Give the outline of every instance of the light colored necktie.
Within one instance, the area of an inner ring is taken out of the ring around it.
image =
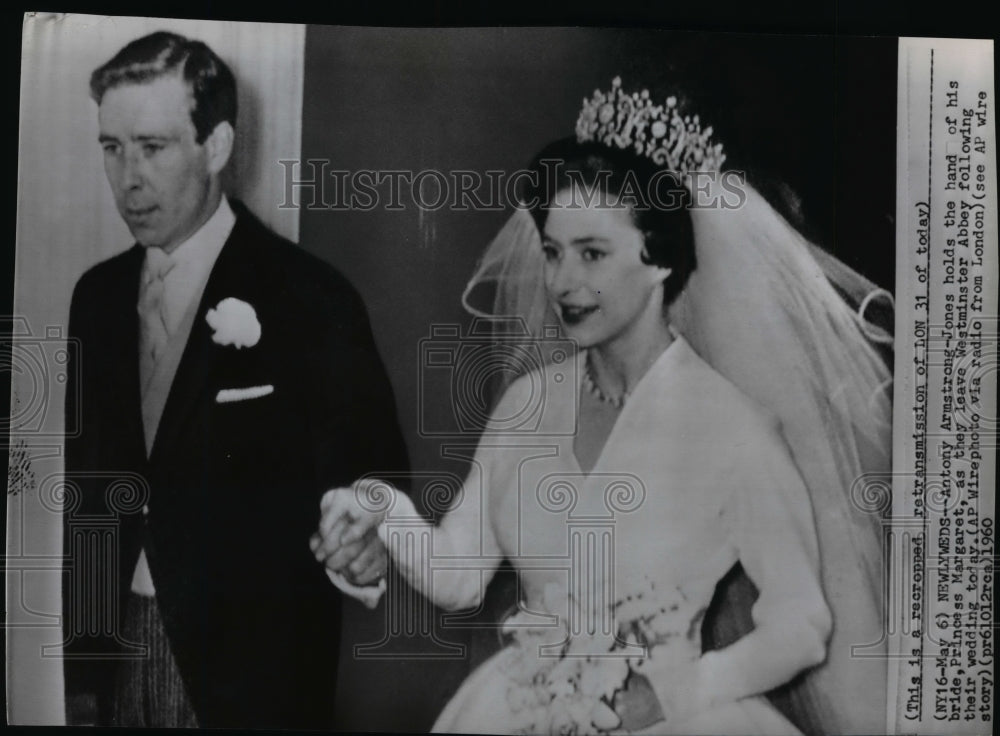
[[[145,396],[158,361],[167,347],[170,336],[170,325],[164,296],[166,275],[176,266],[176,261],[159,248],[149,247],[146,254],[147,263],[138,303],[138,310],[140,318],[140,373],[143,398]]]
[[[158,361],[163,355],[170,340],[170,327],[164,295],[165,289],[165,278],[177,263],[159,248],[149,247],[146,253],[146,264],[137,307],[140,319],[140,370],[142,413],[148,453],[158,420],[153,409],[153,398],[149,392]],[[155,592],[144,549],[141,549],[131,586],[133,592],[152,597]],[[144,507],[143,512],[148,514],[148,508]]]

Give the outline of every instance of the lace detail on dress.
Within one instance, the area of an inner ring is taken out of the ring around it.
[[[641,586],[620,597],[603,611],[586,611],[564,587],[551,583],[546,586],[543,605],[547,613],[558,613],[559,600],[570,602],[568,616],[560,615],[557,627],[538,624],[539,618],[524,606],[504,622],[503,630],[510,642],[497,664],[506,678],[506,701],[515,719],[514,733],[535,734],[599,734],[618,729],[622,724],[621,716],[613,710],[619,696],[628,689],[630,679],[643,674],[650,662],[671,662],[680,672],[700,657],[701,626],[708,603],[687,594],[680,585],[658,588],[653,580],[646,578]],[[659,703],[650,703],[649,711],[660,711]],[[656,698],[647,688],[648,698]]]

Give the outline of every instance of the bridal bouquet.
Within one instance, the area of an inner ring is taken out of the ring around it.
[[[647,589],[620,598],[604,613],[615,617],[617,635],[599,637],[594,630],[571,635],[566,617],[561,617],[562,643],[554,646],[552,628],[533,623],[530,613],[520,611],[505,621],[504,631],[513,638],[502,666],[509,679],[506,698],[515,719],[514,728],[516,733],[573,736],[605,733],[618,729],[632,730],[651,725],[664,717],[661,707],[642,672],[651,652],[680,637],[689,637],[696,622],[683,623],[683,616],[677,616],[685,600],[679,588],[667,596],[659,595],[650,580]],[[551,584],[545,590],[545,601],[565,599],[580,613],[579,604],[565,590]],[[559,610],[546,605],[546,611]]]

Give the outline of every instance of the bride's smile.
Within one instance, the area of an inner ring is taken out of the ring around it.
[[[548,297],[560,319],[568,337],[577,340],[581,348],[605,347],[626,355],[635,344],[647,344],[651,331],[662,331],[662,282],[670,273],[670,269],[643,262],[644,239],[642,232],[633,224],[631,210],[625,205],[610,207],[568,189],[558,193],[545,221],[542,246],[545,262],[545,284]]]

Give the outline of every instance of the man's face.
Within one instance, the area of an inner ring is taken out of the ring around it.
[[[105,93],[99,108],[100,141],[104,151],[105,168],[118,209],[134,237],[141,245],[160,247],[169,252],[190,237],[211,215],[210,189],[214,175],[210,170],[206,146],[196,143],[196,133],[190,114],[192,99],[187,85],[178,75],[168,75],[146,83],[128,84],[110,89]]]

